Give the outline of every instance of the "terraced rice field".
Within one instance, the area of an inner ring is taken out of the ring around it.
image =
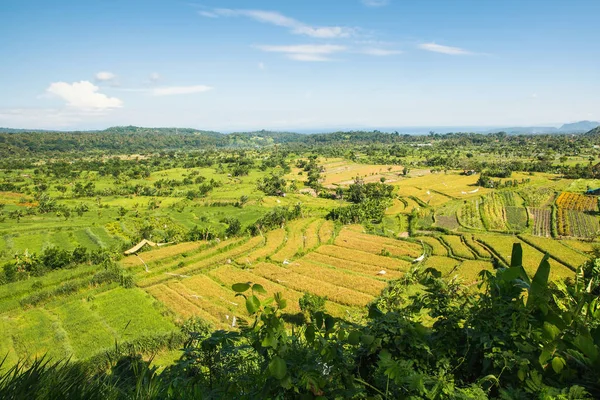
[[[305,229],[303,233],[303,250],[307,251],[314,248],[319,245],[319,229],[323,221],[317,219],[310,223]]]
[[[318,234],[320,243],[323,244],[327,244],[333,238],[335,230],[335,226],[333,222],[328,220],[323,222],[322,223],[319,228]]]
[[[475,257],[473,253],[469,248],[463,241],[461,236],[453,235],[444,235],[440,238],[451,248],[452,254],[458,257],[469,259],[474,259]]]
[[[306,276],[295,272],[291,269],[280,267],[272,264],[262,263],[254,267],[252,271],[256,274],[272,281],[283,285],[299,292],[310,292],[329,299],[339,304],[350,306],[366,306],[374,297],[351,289],[338,286],[334,283],[327,282],[312,278]]]
[[[426,259],[424,263],[425,267],[429,267],[434,268],[438,270],[442,273],[442,276],[454,275],[457,266],[460,265],[461,261],[449,257],[437,256],[431,256]]]
[[[303,231],[312,221],[308,220],[296,220],[289,224],[286,228],[287,233],[284,245],[274,254],[269,258],[272,260],[281,263],[287,260],[288,261],[294,258],[299,253],[304,251],[304,247],[305,241]]]
[[[553,257],[559,261],[575,270],[580,265],[589,260],[589,257],[581,253],[570,248],[559,241],[551,239],[528,235],[522,235],[520,238],[543,252],[548,252]]]
[[[493,271],[493,266],[490,261],[474,260],[464,260],[459,266],[456,271],[465,284],[471,284],[475,283],[479,281],[478,275],[482,270]]]
[[[487,234],[476,234],[476,238],[481,241],[492,250],[508,265],[511,258],[513,243],[521,243],[523,250],[523,258],[524,268],[530,276],[534,275],[544,255],[544,254],[533,247],[525,243],[513,236]],[[554,260],[550,260],[551,270],[551,279],[558,279],[573,276],[573,272],[566,266]]]
[[[597,198],[593,196],[588,196],[575,193],[566,192],[562,192],[556,199],[556,205],[561,208],[569,210],[584,211],[597,211],[598,207]]]
[[[186,242],[159,248],[151,251],[137,253],[147,263],[155,262],[161,260],[172,257],[180,256],[183,253],[193,252],[201,248],[209,246],[209,243],[204,241],[200,241],[196,242]],[[122,265],[125,267],[138,266],[143,265],[140,259],[136,257],[128,257],[123,260]]]
[[[316,251],[318,253],[345,260],[359,262],[357,263],[372,265],[384,269],[390,268],[395,270],[404,271],[408,270],[410,266],[410,262],[394,258],[376,255],[359,250],[349,248],[330,245],[320,246]]]
[[[287,234],[286,229],[278,229],[269,232],[265,235],[266,239],[266,244],[262,247],[260,247],[255,250],[236,259],[236,263],[243,265],[251,265],[258,260],[263,259],[272,255],[284,244]]]
[[[393,256],[398,257],[405,257],[413,259],[421,255],[423,251],[422,246],[415,243],[365,234],[357,232],[347,228],[343,228],[338,235],[334,243],[338,246],[353,249],[357,249],[374,254],[381,254],[388,253]]]
[[[448,256],[448,249],[440,241],[438,237],[430,236],[420,236],[415,238],[416,241],[422,242],[430,246],[432,250],[432,255],[444,256]]]
[[[490,258],[491,256],[489,252],[477,241],[474,239],[473,235],[469,234],[465,234],[464,236],[463,234],[463,239],[466,245],[480,258]]]
[[[394,270],[380,267],[369,264],[363,264],[359,262],[343,259],[328,255],[315,252],[311,252],[297,261],[300,263],[305,260],[310,262],[332,267],[342,270],[346,270],[359,273],[365,275],[375,277],[376,275],[379,279],[386,280],[397,279],[401,277],[403,273],[396,269]],[[382,269],[386,274],[381,274]]]

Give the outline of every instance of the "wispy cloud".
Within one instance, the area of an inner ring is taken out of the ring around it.
[[[402,54],[403,52],[399,50],[387,49],[376,47],[368,47],[360,50],[359,52],[363,54],[375,56],[389,56],[393,55]]]
[[[432,42],[433,43],[423,43],[418,46],[421,49],[428,51],[440,53],[451,55],[469,55],[474,53],[467,50],[457,47],[446,46],[437,44]]]
[[[187,86],[171,86],[157,87],[149,90],[150,93],[155,96],[161,96],[176,95],[189,94],[200,93],[208,91],[212,89],[212,87],[204,85],[191,85]]]
[[[149,77],[149,81],[151,84],[155,84],[159,81],[162,79],[160,78],[162,78],[160,74],[156,72],[152,72]]]
[[[102,93],[98,93],[99,87],[88,81],[81,81],[72,83],[62,82],[53,82],[46,90],[47,94],[60,98],[67,102],[68,106],[79,109],[98,110],[104,110],[122,107],[123,103],[120,99],[114,97],[110,97]]]
[[[361,0],[361,1],[365,6],[372,7],[380,7],[388,5],[391,2],[388,0]]]
[[[356,30],[353,28],[338,26],[312,26],[284,15],[278,12],[261,10],[231,9],[220,8],[209,11],[199,11],[199,15],[206,17],[213,18],[221,16],[224,17],[246,17],[256,21],[290,29],[291,33],[318,38],[327,38],[327,39],[348,37],[354,35]]]
[[[116,75],[114,73],[106,71],[100,71],[102,72],[98,72],[95,76],[95,79],[98,81],[104,82],[108,81],[112,81],[116,79]]]
[[[202,17],[213,18],[218,18],[219,15],[215,13],[209,11],[201,10],[202,11],[198,11],[199,15],[204,16]]]
[[[345,46],[325,44],[321,45],[317,44],[309,44],[307,45],[285,45],[281,46],[273,45],[263,45],[255,46],[260,50],[268,52],[273,52],[286,54],[288,58],[300,61],[331,61],[330,55],[336,53],[342,52],[346,50]]]

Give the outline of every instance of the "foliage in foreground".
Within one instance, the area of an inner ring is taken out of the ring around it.
[[[465,287],[455,280],[445,281],[435,269],[414,270],[389,286],[369,308],[369,320],[363,327],[335,319],[321,311],[322,307],[308,307],[297,323],[289,330],[286,302],[279,293],[265,300],[262,286],[249,283],[236,284],[232,288],[244,299],[250,318],[237,332],[191,333],[180,362],[160,373],[139,358],[131,357],[116,362],[109,374],[88,375],[80,364],[38,362],[28,368],[17,366],[0,378],[0,397],[73,398],[343,398],[512,399],[584,399],[600,397],[600,327],[600,260],[596,259],[580,267],[573,281],[549,283],[550,264],[545,256],[533,278],[523,270],[521,246],[515,244],[510,267],[482,273],[479,290]],[[409,296],[406,291],[409,285],[418,282],[424,287],[418,294]]]

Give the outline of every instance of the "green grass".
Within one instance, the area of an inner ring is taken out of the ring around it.
[[[75,300],[58,307],[52,311],[60,318],[63,327],[67,334],[75,359],[85,359],[97,353],[101,350],[109,348],[115,344],[115,334],[111,328],[105,323],[101,317],[90,309],[89,304],[81,300]]]
[[[138,288],[131,289],[118,288],[97,295],[90,305],[91,309],[96,311],[99,316],[115,331],[121,341],[127,341],[135,339],[141,336],[146,336],[163,333],[175,330],[176,326],[155,307],[153,298]]]
[[[71,353],[66,334],[57,318],[53,317],[46,309],[32,309],[21,313],[14,319],[13,332],[13,345],[19,358],[30,359],[41,356],[47,353],[49,357],[58,358],[65,358]]]

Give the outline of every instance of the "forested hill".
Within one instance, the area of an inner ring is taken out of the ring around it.
[[[48,131],[23,131],[4,128],[0,131],[0,157],[23,156],[38,154],[57,155],[67,153],[130,154],[139,153],[150,153],[179,150],[226,148],[254,148],[280,144],[289,144],[306,147],[321,146],[327,144],[332,144],[341,146],[359,144],[394,144],[427,145],[440,141],[449,146],[471,144],[475,145],[494,142],[501,144],[533,142],[538,145],[551,143],[570,146],[574,138],[570,135],[508,135],[504,132],[484,134],[476,133],[456,133],[420,135],[413,135],[375,131],[359,131],[307,134],[268,131],[242,132],[228,134],[187,128],[150,128],[130,126],[108,128],[101,131],[76,131],[70,132]],[[598,128],[579,136],[579,140],[593,136]]]
[[[600,136],[600,126],[591,130],[586,133],[585,132],[585,136]]]

